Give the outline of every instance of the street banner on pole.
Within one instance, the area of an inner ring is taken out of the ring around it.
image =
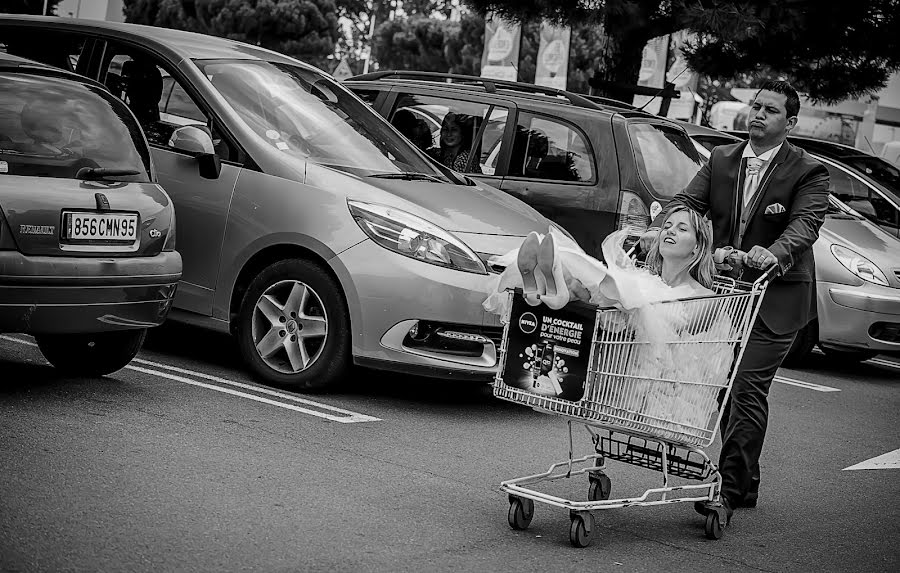
[[[484,46],[481,69],[481,77],[512,81],[516,81],[518,74],[517,70],[520,50],[521,28],[519,24],[506,22],[492,14],[488,14],[486,18]]]
[[[535,84],[565,90],[567,86],[567,74],[571,33],[571,28],[567,26],[562,27],[556,26],[544,20],[540,29],[540,41],[537,59]]]

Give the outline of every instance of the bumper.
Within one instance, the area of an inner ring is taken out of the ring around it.
[[[333,264],[347,294],[353,332],[352,341],[355,363],[384,369],[442,377],[490,381],[496,372],[500,330],[499,317],[484,311],[481,305],[486,296],[487,276],[446,269],[393,253],[367,240],[342,253]],[[417,324],[442,331],[433,344],[423,344],[409,339],[410,329]],[[453,347],[457,342],[468,350],[461,352]]]
[[[30,257],[14,251],[0,252],[0,331],[36,334],[55,334],[101,332],[158,326],[164,321],[170,309],[182,270],[181,256],[176,252],[167,252],[151,257],[118,258],[46,257]]]
[[[900,350],[900,289],[891,288],[868,284],[858,287],[820,282],[818,286],[818,305],[820,341],[829,345],[857,349],[865,349],[883,352],[894,352]]]

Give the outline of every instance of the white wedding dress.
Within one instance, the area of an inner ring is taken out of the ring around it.
[[[601,248],[608,265],[588,255],[570,238],[551,226],[549,232],[553,237],[556,247],[556,255],[562,266],[590,292],[590,303],[602,307],[613,307],[623,310],[637,309],[653,303],[693,296],[699,294],[688,286],[674,288],[667,285],[656,275],[644,268],[636,265],[623,248],[623,244],[628,235],[627,231],[619,231],[608,236],[603,242]],[[492,258],[491,263],[506,268],[500,275],[489,277],[486,291],[488,295],[482,306],[488,311],[505,317],[509,297],[506,289],[523,288],[523,280],[517,264],[518,248],[505,254]],[[565,288],[564,284],[557,288]]]
[[[631,348],[616,365],[597,361],[600,369],[620,381],[613,373],[629,374],[631,390],[623,387],[605,400],[636,420],[649,418],[662,420],[674,430],[703,427],[716,419],[718,391],[725,384],[734,355],[735,328],[727,312],[705,312],[704,306],[715,293],[704,288],[701,292],[689,285],[674,288],[666,285],[660,277],[637,265],[622,248],[627,232],[617,232],[606,238],[601,247],[608,265],[588,255],[573,240],[551,227],[559,260],[563,267],[589,291],[591,304],[621,311],[601,313],[600,331],[621,332],[626,329]],[[492,259],[492,263],[506,267],[500,275],[489,277],[483,308],[506,318],[510,299],[507,289],[522,288],[523,282],[517,263],[518,249]]]

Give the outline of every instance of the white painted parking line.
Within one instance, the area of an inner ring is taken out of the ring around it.
[[[798,387],[821,392],[840,392],[840,389],[795,379],[782,376],[776,374],[774,381]]]
[[[887,469],[900,469],[900,449],[898,449],[884,454],[859,463],[850,467],[844,468],[844,471],[849,470]]]
[[[355,421],[380,421],[380,419],[370,416],[353,412],[322,403],[266,388],[234,381],[200,372],[156,362],[135,358],[132,363],[142,364],[156,368],[167,370],[220,383],[280,398],[307,405],[319,409],[337,413],[347,417],[362,417],[367,419]]]
[[[380,421],[379,418],[343,410],[346,414],[341,416],[327,413],[273,400],[259,396],[190,379],[163,371],[128,365],[126,369],[132,370],[220,392],[287,409],[341,423],[351,423]],[[318,407],[339,410],[322,404],[313,403]],[[254,391],[260,390],[253,387]]]
[[[283,408],[341,423],[352,423],[381,421],[380,418],[350,411],[277,391],[229,380],[195,371],[135,358],[132,363],[143,364],[192,376],[202,378],[272,396],[306,405],[318,409],[316,410],[278,401],[247,393],[202,382],[160,370],[131,365],[124,367],[127,369],[224,393]],[[30,341],[4,335],[0,335],[0,339],[33,347],[38,345]]]
[[[37,347],[37,344],[26,340],[6,335],[0,335],[0,339],[21,344],[34,347]]]
[[[900,363],[892,361],[879,358],[872,358],[862,362],[864,364],[869,363],[896,369],[900,369]],[[811,352],[821,355],[825,355],[819,348],[814,348]]]
[[[866,362],[870,363],[895,369],[900,369],[900,363],[878,358],[872,358]]]

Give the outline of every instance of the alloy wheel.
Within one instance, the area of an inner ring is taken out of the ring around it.
[[[285,280],[273,284],[265,290],[256,303],[252,320],[252,334],[253,342],[260,357],[270,368],[284,374],[293,374],[306,370],[318,359],[324,348],[328,330],[328,319],[322,301],[316,292],[305,283],[295,280]]]

